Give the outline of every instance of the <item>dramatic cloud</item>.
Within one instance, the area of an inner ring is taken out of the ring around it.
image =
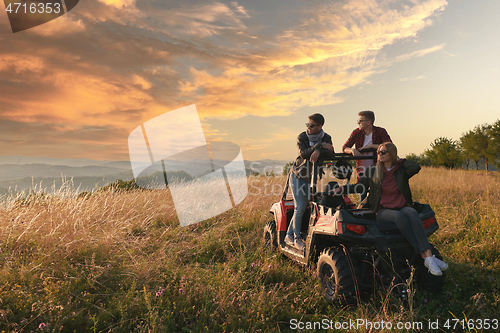
[[[413,6],[404,5],[397,9],[390,8],[394,1],[350,1],[345,4],[321,5],[311,9],[295,28],[286,31],[276,37],[276,44],[271,48],[253,50],[250,55],[239,57],[237,62],[220,63],[216,71],[225,70],[221,73],[213,74],[208,70],[199,71],[192,67],[190,80],[182,83],[181,90],[185,96],[196,96],[194,100],[208,116],[240,117],[247,114],[265,116],[289,114],[302,105],[315,106],[335,103],[339,101],[335,94],[347,88],[360,84],[376,71],[384,68],[393,62],[420,56],[442,49],[443,45],[401,56],[401,58],[387,59],[381,52],[384,46],[390,45],[400,40],[416,36],[417,32],[432,23],[428,18],[445,7],[446,1],[412,1]]]
[[[432,17],[446,6],[446,0],[416,0],[401,2],[389,1],[353,0],[332,4],[295,3],[290,12],[291,20],[277,19],[263,26],[259,19],[259,10],[244,2],[210,2],[188,3],[136,0],[88,0],[64,17],[25,32],[1,37],[2,45],[9,45],[0,52],[0,77],[1,101],[0,118],[33,128],[34,124],[45,123],[59,133],[73,133],[72,139],[86,143],[91,129],[109,129],[109,142],[120,144],[114,136],[118,132],[126,133],[148,119],[176,108],[195,103],[202,118],[235,118],[251,115],[262,117],[289,115],[302,106],[328,105],[341,101],[338,92],[367,81],[369,77],[394,63],[443,49],[443,45],[407,54],[386,55],[383,48],[405,39],[416,38],[418,32],[432,23]],[[205,125],[212,139],[218,140],[226,134]],[[267,146],[264,141],[248,142],[248,149]],[[277,13],[284,11],[277,7],[269,8]],[[126,136],[119,142],[126,143]]]

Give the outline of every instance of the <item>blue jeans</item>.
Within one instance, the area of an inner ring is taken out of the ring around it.
[[[400,230],[401,234],[405,237],[415,250],[417,253],[421,253],[431,248],[421,220],[416,210],[411,207],[403,207],[401,210],[385,209],[380,210],[377,215],[377,221],[387,221],[394,222]]]
[[[294,202],[294,213],[289,226],[287,233],[289,236],[295,239],[301,239],[300,235],[302,218],[307,206],[309,199],[310,186],[309,182],[299,178],[292,172],[290,178],[290,186],[293,194]]]

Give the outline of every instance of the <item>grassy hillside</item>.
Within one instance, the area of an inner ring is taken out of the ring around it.
[[[357,308],[342,309],[329,304],[323,299],[314,267],[302,267],[282,256],[262,250],[262,227],[271,217],[268,212],[270,204],[279,200],[285,177],[249,177],[249,196],[236,208],[206,222],[180,228],[168,191],[115,191],[99,192],[84,198],[33,197],[30,203],[8,201],[0,205],[0,331],[25,332],[40,330],[52,332],[86,332],[291,332],[290,320],[347,322],[361,319],[373,322],[422,322],[426,328],[429,320],[438,321],[441,329],[448,318],[499,319],[500,281],[500,180],[497,173],[425,168],[411,180],[415,201],[431,203],[436,212],[441,228],[431,239],[450,266],[444,292],[437,296],[410,287],[409,299],[403,302],[389,290],[380,290],[374,295],[365,295]]]

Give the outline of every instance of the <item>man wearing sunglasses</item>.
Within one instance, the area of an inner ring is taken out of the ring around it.
[[[307,130],[299,134],[297,140],[298,152],[299,154],[294,163],[289,176],[289,182],[294,198],[294,213],[284,241],[289,245],[293,246],[302,251],[305,246],[300,234],[302,223],[302,218],[309,200],[309,188],[311,180],[312,168],[312,163],[316,163],[322,152],[334,152],[331,136],[324,132],[322,128],[324,124],[324,117],[317,113],[309,116],[309,120],[306,124]]]
[[[374,159],[356,160],[356,164],[357,178],[359,179],[367,168],[375,164],[376,156],[372,153],[364,153],[359,151],[362,149],[368,149],[372,148],[377,149],[383,142],[393,142],[385,129],[381,127],[374,126],[375,115],[373,111],[367,111],[362,111],[358,113],[358,128],[353,131],[348,139],[342,147],[342,152],[350,154],[354,156],[374,156]],[[367,194],[361,194],[361,201],[363,201]]]

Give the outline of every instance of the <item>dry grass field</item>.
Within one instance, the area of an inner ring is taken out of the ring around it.
[[[180,228],[169,192],[143,190],[98,192],[83,198],[68,194],[52,196],[32,195],[26,200],[4,199],[0,204],[0,332],[83,332],[280,332],[295,331],[289,321],[316,322],[324,320],[339,322],[362,320],[409,323],[423,322],[425,332],[429,321],[439,320],[441,331],[462,331],[461,326],[443,328],[447,319],[499,319],[500,281],[500,173],[424,168],[411,182],[415,201],[429,203],[435,209],[440,228],[430,239],[450,265],[444,292],[436,296],[411,287],[408,300],[402,300],[388,291],[365,297],[357,308],[338,308],[323,300],[314,265],[303,267],[275,253],[262,249],[262,227],[272,217],[269,213],[270,204],[279,200],[286,179],[282,176],[270,177],[248,177],[249,195],[237,208],[204,222]],[[386,328],[371,330],[378,332],[392,331]],[[211,193],[192,193],[199,197]]]

